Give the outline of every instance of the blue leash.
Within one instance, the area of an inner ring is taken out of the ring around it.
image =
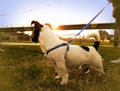
[[[69,50],[69,45],[79,34],[80,36],[80,33],[88,27],[91,23],[93,21],[99,16],[97,15],[100,15],[102,11],[106,8],[109,3],[110,5],[110,1],[98,14],[94,17],[93,18],[90,22],[83,27],[79,33],[75,35],[76,36],[67,42],[69,43],[64,43],[56,46],[50,49],[45,53],[48,54],[52,51],[58,48],[63,46],[67,46],[66,52]],[[66,53],[64,54],[66,55]]]
[[[90,19],[90,22],[83,27],[80,32],[77,32],[79,33],[75,35],[75,37],[68,41],[68,45],[72,42],[73,42],[74,39],[79,35],[80,35],[80,33],[88,27],[91,23],[93,21],[100,15],[103,11],[110,3],[110,2],[99,12],[98,13],[96,16],[95,15],[91,21]]]

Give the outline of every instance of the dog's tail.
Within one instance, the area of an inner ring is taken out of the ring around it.
[[[100,41],[95,41],[93,46],[96,50],[97,51],[99,47],[100,43]]]

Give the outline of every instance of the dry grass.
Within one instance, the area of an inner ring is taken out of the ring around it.
[[[6,51],[4,52],[0,52],[0,91],[45,91],[120,91],[120,64],[113,64],[109,61],[119,58],[120,58],[120,48],[100,47],[99,52],[105,60],[103,61],[106,74],[105,76],[103,75],[98,75],[98,73],[93,71],[92,71],[88,74],[84,74],[83,70],[78,70],[76,66],[76,68],[72,68],[69,70],[70,74],[70,79],[68,85],[64,86],[61,86],[60,84],[60,80],[53,79],[56,74],[52,65],[50,61],[45,59],[39,47],[40,46],[2,46],[0,47]]]

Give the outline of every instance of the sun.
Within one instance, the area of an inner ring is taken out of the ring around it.
[[[51,25],[52,29],[55,30],[59,30],[57,29],[60,24],[61,23],[56,22],[52,22]]]
[[[55,24],[53,24],[52,27],[53,30],[57,30],[57,29],[59,25]]]

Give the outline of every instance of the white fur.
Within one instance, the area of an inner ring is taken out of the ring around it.
[[[46,55],[47,59],[52,60],[50,61],[54,62],[54,66],[56,71],[57,71],[58,75],[56,78],[62,77],[60,78],[62,78],[61,85],[67,84],[68,82],[69,75],[67,71],[67,67],[70,66],[74,66],[78,65],[79,66],[84,64],[88,64],[97,71],[103,73],[104,73],[103,68],[102,59],[101,57],[95,49],[95,48],[91,46],[90,48],[89,46],[90,51],[89,52],[76,45],[70,45],[69,47],[69,51],[67,53],[66,52],[66,50],[67,46],[63,46],[56,49],[52,51]],[[39,38],[38,39],[39,41],[43,52],[45,52],[50,49],[60,44],[65,43],[67,42],[61,40],[55,35],[54,34],[51,30],[47,25],[44,25],[41,29]],[[66,56],[65,54],[66,53]]]

